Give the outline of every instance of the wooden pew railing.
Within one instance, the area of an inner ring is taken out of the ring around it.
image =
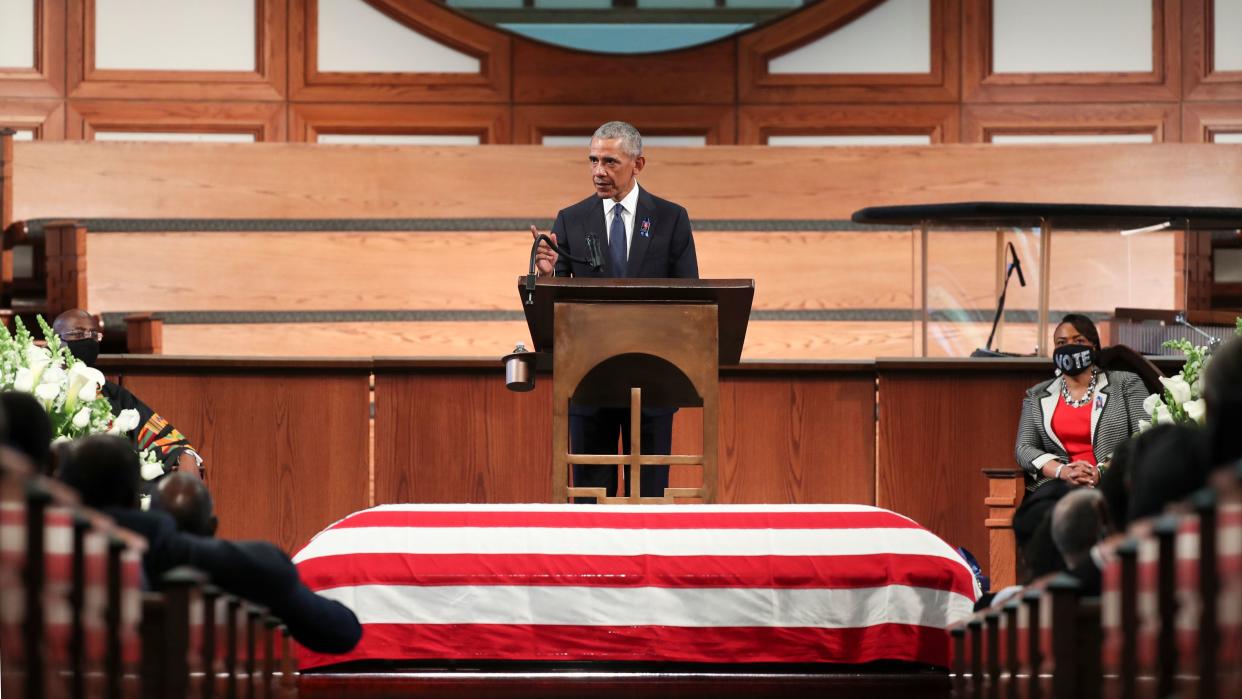
[[[1218,473],[1213,486],[1170,508],[1162,516],[1132,524],[1126,532],[1101,543],[1094,555],[1102,562],[1103,594],[1098,597],[1081,596],[1077,579],[1059,572],[1031,584],[1015,597],[980,612],[950,630],[953,652],[951,675],[954,695],[960,697],[1225,697],[1242,695],[1242,463]]]
[[[20,454],[0,447],[0,695],[30,699],[103,697],[107,699],[221,699],[297,697],[297,671],[290,638],[278,619],[207,584],[204,575],[190,568],[178,568],[164,575],[160,593],[142,592],[141,560],[146,540],[113,524],[107,517],[79,506],[75,495],[61,484],[35,475]]]

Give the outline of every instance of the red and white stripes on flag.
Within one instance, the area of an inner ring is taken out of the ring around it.
[[[350,654],[330,657],[299,649],[303,669],[352,660],[662,661],[720,663],[789,662],[859,663],[887,659],[946,665],[950,654],[946,626],[969,616],[978,592],[968,567],[946,543],[907,518],[878,508],[852,505],[771,506],[386,505],[350,515],[317,535],[294,559],[307,586],[354,609],[365,629],[361,644]]]

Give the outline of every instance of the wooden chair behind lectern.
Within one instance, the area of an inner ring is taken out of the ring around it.
[[[708,304],[568,303],[555,304],[555,320],[553,454],[553,500],[560,503],[574,497],[593,497],[607,503],[673,502],[676,497],[701,497],[704,502],[714,502],[717,478],[718,400],[718,307]],[[600,406],[630,407],[630,455],[573,454],[569,445],[568,409],[571,398],[575,403]],[[640,447],[641,407],[703,407],[703,453],[691,455],[642,455]],[[697,488],[666,488],[663,497],[640,497],[641,465],[702,465],[702,485]],[[569,487],[569,464],[594,465],[601,468],[624,463],[631,496],[607,497],[604,488]]]

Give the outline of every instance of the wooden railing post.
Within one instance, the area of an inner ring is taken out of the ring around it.
[[[964,624],[960,623],[950,628],[950,634],[953,651],[952,664],[952,690],[955,697],[961,699],[966,696],[966,629]]]
[[[13,176],[14,136],[17,131],[8,127],[0,127],[0,236],[5,236],[12,222],[13,210]],[[13,255],[11,247],[5,243],[0,251],[0,304],[7,306],[11,292],[9,286],[13,280]]]
[[[1019,676],[1021,672],[1019,646],[1019,623],[1020,603],[1016,600],[1010,600],[1003,608],[1006,645],[1005,652],[1005,661],[1007,678],[1005,695],[1007,699],[1018,699],[1020,692]]]
[[[1176,690],[1176,676],[1179,664],[1176,622],[1177,605],[1176,592],[1176,539],[1179,519],[1173,515],[1164,515],[1157,519],[1152,531],[1158,541],[1157,580],[1158,637],[1157,646],[1157,696],[1170,697]]]
[[[122,628],[123,622],[123,589],[124,583],[122,569],[126,542],[114,534],[109,536],[107,547],[107,604],[105,614],[106,636],[105,671],[106,679],[106,699],[122,699],[124,668]]]
[[[1023,483],[1022,471],[1015,468],[982,469],[988,480],[988,494],[984,501],[989,510],[985,523],[988,533],[988,573],[992,590],[999,590],[1015,584],[1017,576],[1016,542],[1012,524],[1014,513],[1018,505],[1020,493]]]
[[[45,558],[45,523],[47,509],[52,499],[51,494],[36,482],[32,481],[27,483],[26,496],[26,525],[25,560],[23,571],[24,598],[23,631],[23,642],[25,646],[26,673],[25,694],[27,699],[44,699],[48,689],[46,671],[44,593],[46,579]]]
[[[71,624],[69,643],[70,683],[70,698],[75,699],[84,699],[86,695],[86,629],[84,621],[85,593],[87,584],[86,563],[86,536],[92,524],[85,516],[75,513],[72,522],[73,529],[70,596]]]
[[[1043,656],[1041,608],[1042,604],[1042,592],[1038,590],[1029,590],[1023,594],[1023,601],[1027,608],[1027,624],[1028,662],[1029,670],[1026,696],[1030,699],[1038,699],[1043,696],[1042,676]]]
[[[1138,615],[1138,561],[1139,545],[1135,539],[1127,539],[1117,546],[1115,550],[1119,561],[1120,574],[1119,615],[1121,647],[1120,652],[1120,671],[1121,699],[1137,699],[1138,652],[1138,635],[1140,625]]]
[[[1218,597],[1220,589],[1218,557],[1218,496],[1215,490],[1209,488],[1200,491],[1193,496],[1192,502],[1198,518],[1199,538],[1199,561],[1198,580],[1200,604],[1198,651],[1199,698],[1210,699],[1217,697],[1219,688],[1218,684],[1220,641],[1219,621],[1217,617],[1219,604]]]
[[[86,228],[71,221],[48,223],[44,228],[46,255],[47,295],[46,313],[51,317],[73,308],[85,308],[89,307],[87,289]]]
[[[1076,579],[1066,574],[1060,574],[1049,583],[1047,589],[1051,598],[1052,610],[1051,620],[1053,669],[1053,697],[1071,697],[1078,696],[1077,691],[1080,683],[1078,655],[1079,645],[1076,638],[1077,626],[1077,612],[1081,585]]]
[[[127,352],[131,354],[162,354],[162,338],[163,320],[156,317],[151,313],[138,313],[125,316],[126,330],[126,340]]]

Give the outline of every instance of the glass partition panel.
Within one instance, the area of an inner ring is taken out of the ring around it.
[[[1037,323],[1041,290],[1039,228],[1008,228],[999,230],[959,231],[936,229],[928,233],[928,309],[927,356],[969,356],[974,349],[986,347],[1007,268],[1013,263],[1007,247],[1012,243],[1027,283],[1023,288],[1016,273],[1011,277],[1006,295],[1005,310],[997,325],[991,348],[1006,353],[1030,355],[1036,353],[1042,335],[1046,355],[1052,332],[1061,317],[1068,313],[1084,313],[1100,324],[1112,317],[1118,307],[1173,310],[1176,306],[1175,231],[1162,231],[1122,237],[1118,231],[1053,230],[1049,244],[1048,323],[1041,331]],[[914,297],[916,355],[919,351],[921,308],[918,290]],[[1106,345],[1110,341],[1107,326],[1100,327]]]
[[[1004,315],[997,323],[990,349],[1015,354],[1034,354],[1036,345],[1036,326],[1039,298],[1038,259],[1040,231],[1020,229],[961,231],[937,229],[928,233],[928,274],[927,295],[928,309],[927,356],[946,357],[968,356],[975,350],[987,346],[999,297],[1004,286],[1005,269],[1013,260],[1007,249],[1012,243],[1027,282],[1024,288],[1015,272],[1009,281]],[[921,310],[916,300],[916,309],[921,317]]]

